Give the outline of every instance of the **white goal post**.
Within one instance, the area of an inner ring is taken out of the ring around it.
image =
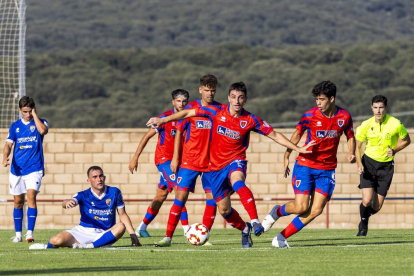
[[[11,123],[19,118],[18,107],[18,102],[20,98],[26,94],[25,90],[26,48],[25,50],[26,28],[25,16],[26,8],[26,0],[0,0],[0,128],[9,128]]]

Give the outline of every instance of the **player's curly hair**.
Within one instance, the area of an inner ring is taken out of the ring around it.
[[[35,103],[33,99],[28,96],[23,96],[19,101],[19,107],[20,109],[24,107],[28,107],[33,109],[35,107]]]
[[[372,106],[375,102],[376,103],[382,102],[384,105],[384,107],[388,107],[387,106],[388,99],[385,96],[381,95],[377,95],[373,97],[372,102]]]
[[[214,75],[209,74],[200,78],[200,87],[203,86],[213,89],[215,89],[216,88],[218,84],[218,80],[217,79]]]
[[[314,86],[313,90],[312,88],[312,93],[314,97],[316,97],[322,94],[329,98],[334,97],[336,97],[336,92],[337,88],[335,84],[330,81],[323,81]]]
[[[238,82],[231,84],[229,88],[229,95],[231,91],[234,90],[242,92],[244,92],[245,96],[247,96],[247,89],[246,85],[242,82]]]

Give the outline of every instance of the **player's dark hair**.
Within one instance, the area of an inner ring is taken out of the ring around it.
[[[189,92],[185,91],[187,90],[181,89],[177,89],[175,90],[171,93],[172,97],[172,99],[176,99],[178,97],[183,97],[188,100],[189,98]]]
[[[213,75],[209,74],[200,78],[200,87],[203,86],[213,89],[217,89],[216,88],[218,84],[218,81],[216,77]]]
[[[384,105],[384,107],[387,107],[387,103],[388,101],[386,97],[382,95],[377,95],[373,97],[372,102],[372,106],[375,102],[376,103],[382,102]]]
[[[28,96],[23,96],[19,101],[19,107],[20,109],[24,107],[28,107],[33,109],[35,107],[35,103],[33,99]]]
[[[90,171],[100,170],[103,174],[103,171],[101,167],[97,166],[91,166],[87,171],[87,175],[89,179],[89,175]]]
[[[247,96],[247,90],[246,85],[242,82],[238,82],[231,84],[229,88],[229,95],[231,91],[234,90],[242,92],[244,92],[245,96]]]
[[[322,94],[329,98],[334,97],[336,97],[336,91],[337,89],[335,84],[329,81],[323,81],[314,86],[313,90],[312,88],[312,93],[314,97],[316,97]]]

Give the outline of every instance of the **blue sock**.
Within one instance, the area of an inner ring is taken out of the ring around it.
[[[13,215],[15,228],[15,232],[22,232],[22,228],[23,214],[23,209],[18,209],[14,208]]]
[[[115,237],[110,230],[103,235],[99,239],[92,243],[95,248],[103,246],[109,244],[114,243],[116,241],[116,237]]]
[[[37,216],[37,209],[35,208],[31,208],[29,207],[27,211],[28,229],[29,231],[33,231],[34,229]]]
[[[52,244],[51,245],[49,241],[46,248],[47,249],[56,249],[56,246],[55,248]]]

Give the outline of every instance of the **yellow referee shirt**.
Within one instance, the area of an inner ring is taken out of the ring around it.
[[[364,154],[373,159],[379,162],[388,162],[393,160],[395,156],[389,157],[387,155],[387,149],[389,145],[391,149],[396,147],[399,138],[404,139],[407,135],[407,131],[403,124],[396,118],[386,114],[385,120],[381,123],[377,123],[375,120],[375,116],[362,122],[362,124],[357,128],[356,135],[356,140],[363,142],[367,140]]]

